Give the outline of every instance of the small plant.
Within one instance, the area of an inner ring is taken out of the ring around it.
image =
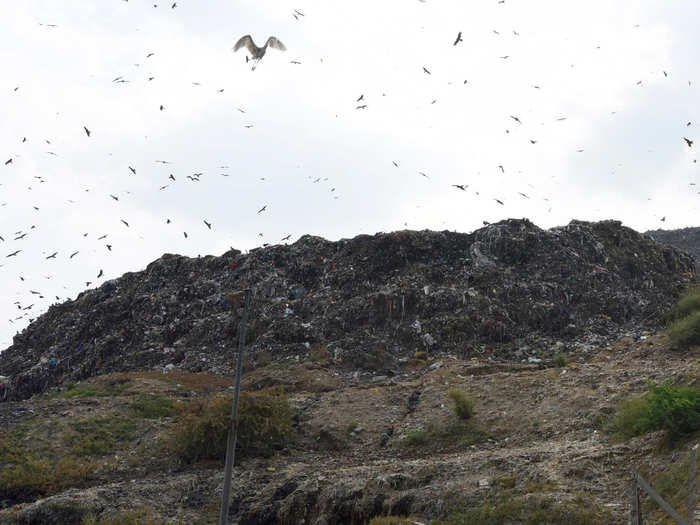
[[[474,402],[472,398],[468,396],[465,392],[456,388],[451,388],[448,392],[448,396],[454,403],[454,409],[455,413],[460,420],[465,421],[471,418],[474,412]]]
[[[471,421],[466,421],[460,420],[447,425],[439,426],[433,423],[429,423],[425,429],[420,429],[407,433],[401,443],[406,446],[414,449],[428,445],[442,448],[465,447],[482,441],[486,437],[484,432]]]
[[[142,395],[135,401],[130,404],[130,407],[138,417],[149,419],[155,419],[172,416],[177,413],[177,409],[171,400],[166,397],[159,395],[151,395]]]
[[[555,356],[554,360],[554,364],[556,367],[563,368],[567,366],[568,362],[568,356],[564,353],[559,353]]]
[[[611,431],[624,438],[628,438],[657,430],[666,430],[671,441],[700,429],[700,390],[692,387],[673,387],[667,383],[659,385],[648,382],[649,391],[642,397],[629,399],[623,402],[609,427]]]
[[[683,293],[675,307],[670,310],[665,316],[665,319],[669,322],[675,321],[683,318],[695,312],[700,312],[700,287],[696,286],[690,288]]]
[[[422,523],[424,520],[420,518],[405,516],[385,516],[381,517],[375,517],[370,520],[368,525],[412,525],[417,522]]]
[[[276,450],[282,449],[293,439],[292,414],[287,399],[279,389],[270,389],[252,393],[241,393],[238,415],[239,422],[236,457],[245,456],[269,456]],[[180,462],[191,463],[203,460],[222,460],[225,456],[227,439],[231,418],[232,396],[223,396],[207,401],[195,401],[184,409],[184,413],[177,426],[171,445]]]
[[[673,344],[686,347],[700,344],[700,311],[696,311],[684,317],[676,320],[672,322],[668,329],[669,338]]]
[[[134,424],[128,419],[114,415],[109,415],[102,417],[94,417],[81,420],[71,424],[73,431],[66,436],[65,441],[75,456],[104,456],[115,451],[119,444],[131,440],[134,428]]]

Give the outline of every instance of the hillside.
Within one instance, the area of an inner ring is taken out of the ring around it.
[[[256,291],[249,326],[244,392],[254,394],[248,410],[264,410],[269,399],[288,399],[291,427],[284,441],[265,451],[263,439],[239,450],[229,516],[239,525],[366,523],[376,516],[412,515],[411,523],[480,524],[457,517],[466,512],[510,516],[497,522],[522,523],[536,511],[547,523],[624,523],[627,511],[629,471],[639,470],[657,486],[671,491],[692,439],[665,449],[660,432],[620,441],[605,429],[621,401],[646,391],[647,380],[698,385],[700,365],[698,348],[673,348],[663,330],[661,317],[694,278],[694,260],[673,247],[663,246],[615,221],[575,223],[545,231],[522,219],[496,223],[471,234],[405,231],[332,242],[308,236],[293,244],[195,259],[166,254],[141,272],[128,274],[49,310],[19,335],[0,357],[0,375],[8,376],[6,401],[0,404],[0,524],[200,524],[216,522],[222,486],[223,458],[185,461],[178,446],[182,429],[207,413],[206,405],[230,390],[239,312],[227,292],[251,286]],[[473,417],[458,419],[448,392],[455,387],[474,399]],[[662,523],[660,514],[645,502],[645,523]],[[211,450],[213,441],[198,446]]]

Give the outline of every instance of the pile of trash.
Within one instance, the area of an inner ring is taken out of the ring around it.
[[[340,371],[370,370],[389,375],[419,359],[437,359],[442,355],[537,362],[552,356],[566,344],[592,347],[631,329],[658,327],[662,314],[695,277],[695,260],[684,252],[659,243],[612,220],[594,223],[573,221],[566,226],[543,230],[527,220],[509,219],[467,234],[444,231],[403,231],[360,236],[333,242],[306,235],[295,243],[255,249],[246,254],[233,249],[221,255],[196,258],[165,254],[141,272],[129,273],[80,294],[76,299],[55,305],[14,338],[13,345],[0,354],[0,375],[7,376],[5,399],[23,399],[64,382],[111,372],[150,369],[221,373],[233,373],[241,308],[233,293],[250,287],[254,294],[246,333],[248,369],[279,361],[320,360]]]
[[[700,227],[691,227],[673,230],[664,230],[660,229],[646,232],[646,234],[658,242],[676,247],[687,252],[700,261]]]

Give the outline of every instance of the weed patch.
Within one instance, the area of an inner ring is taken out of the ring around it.
[[[433,451],[435,447],[442,448],[462,448],[483,441],[486,437],[485,433],[476,425],[470,421],[465,421],[462,420],[442,426],[431,423],[424,429],[409,432],[401,442],[404,445],[414,449],[419,447],[430,446]]]
[[[279,389],[270,389],[252,393],[241,393],[238,413],[239,422],[236,457],[255,456],[269,456],[276,450],[282,449],[291,442],[294,436],[292,425],[292,412],[286,398]],[[230,425],[232,396],[221,396],[208,401],[195,401],[185,408],[176,428],[171,444],[176,457],[184,463],[191,463],[203,460],[222,460],[225,456],[227,436]]]
[[[669,338],[672,343],[681,346],[686,347],[700,344],[700,311],[695,311],[687,316],[672,322],[668,329]]]
[[[113,415],[108,416],[87,418],[71,424],[72,432],[68,432],[65,437],[65,443],[70,449],[73,455],[81,457],[88,456],[104,456],[113,452],[122,444],[131,440],[135,424],[126,418]]]
[[[172,400],[163,395],[140,395],[137,400],[133,401],[129,406],[136,416],[147,419],[157,419],[163,417],[169,417],[175,415],[178,411]]]
[[[474,402],[472,398],[468,396],[465,392],[456,388],[451,388],[448,392],[448,396],[454,403],[454,409],[455,413],[460,420],[465,421],[471,418],[474,412]]]

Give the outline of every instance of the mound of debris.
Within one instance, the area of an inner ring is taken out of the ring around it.
[[[648,235],[658,242],[670,245],[685,251],[692,255],[700,262],[700,226],[673,230],[664,230],[660,229],[646,232],[646,235]]]
[[[675,248],[661,245],[614,220],[595,223],[573,221],[566,226],[544,231],[527,220],[510,219],[470,233],[403,231],[332,242],[306,235],[293,244],[256,249],[245,255],[234,249],[218,257],[191,258],[167,254],[137,273],[130,273],[51,308],[14,338],[13,345],[0,354],[0,375],[8,376],[5,399],[23,399],[64,382],[112,372],[154,368],[231,373],[238,328],[239,304],[232,304],[230,292],[250,287],[255,291],[246,338],[250,348],[248,368],[280,360],[321,359],[346,372],[368,370],[387,375],[401,374],[416,359],[447,354],[536,361],[553,356],[567,341],[590,346],[632,327],[653,327],[687,283],[695,278],[694,259]]]

